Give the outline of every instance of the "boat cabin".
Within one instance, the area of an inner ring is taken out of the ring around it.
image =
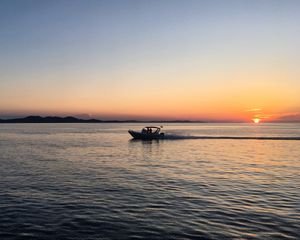
[[[150,126],[146,126],[148,127],[144,127],[142,130],[142,133],[147,134],[159,134],[161,129],[160,127]]]

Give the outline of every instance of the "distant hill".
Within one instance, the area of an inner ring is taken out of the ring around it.
[[[102,122],[101,120],[93,119],[91,119],[85,120],[69,116],[67,117],[47,116],[48,117],[34,116],[27,116],[29,117],[10,119],[5,119],[7,120],[0,119],[0,123],[98,123]]]
[[[126,120],[108,120],[88,119],[86,120],[70,116],[66,117],[49,116],[45,117],[37,116],[30,116],[22,118],[6,119],[0,119],[0,123],[123,123],[121,122],[128,123],[139,123],[137,122],[144,123],[150,122],[155,123],[191,123],[193,122],[204,123],[204,121],[199,121],[179,120],[172,120],[165,121],[167,120],[156,121],[158,120],[152,121]]]

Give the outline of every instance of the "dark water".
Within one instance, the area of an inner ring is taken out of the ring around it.
[[[223,136],[260,138],[258,139],[189,139],[157,141],[130,141],[127,129],[139,129],[141,125],[124,124],[0,124],[0,239],[300,239],[300,141],[291,141],[282,139],[300,137],[300,124],[264,124],[258,125],[234,124],[192,124],[170,125],[165,127],[166,131],[173,135],[218,137]],[[268,140],[261,137],[282,138],[276,141]]]

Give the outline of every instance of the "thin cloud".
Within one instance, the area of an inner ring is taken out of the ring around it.
[[[255,118],[266,119],[270,118],[274,116],[274,114],[255,114],[254,116]]]
[[[262,109],[260,108],[253,108],[251,109],[247,109],[244,111],[249,112],[255,112],[262,111]]]
[[[276,114],[276,116],[274,120],[274,121],[291,122],[300,122],[300,112],[288,112],[286,113]]]

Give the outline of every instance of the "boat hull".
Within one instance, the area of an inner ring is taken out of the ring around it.
[[[164,139],[164,134],[162,133],[158,134],[144,133],[138,132],[131,130],[128,131],[131,136],[135,139],[149,140],[156,139]]]

